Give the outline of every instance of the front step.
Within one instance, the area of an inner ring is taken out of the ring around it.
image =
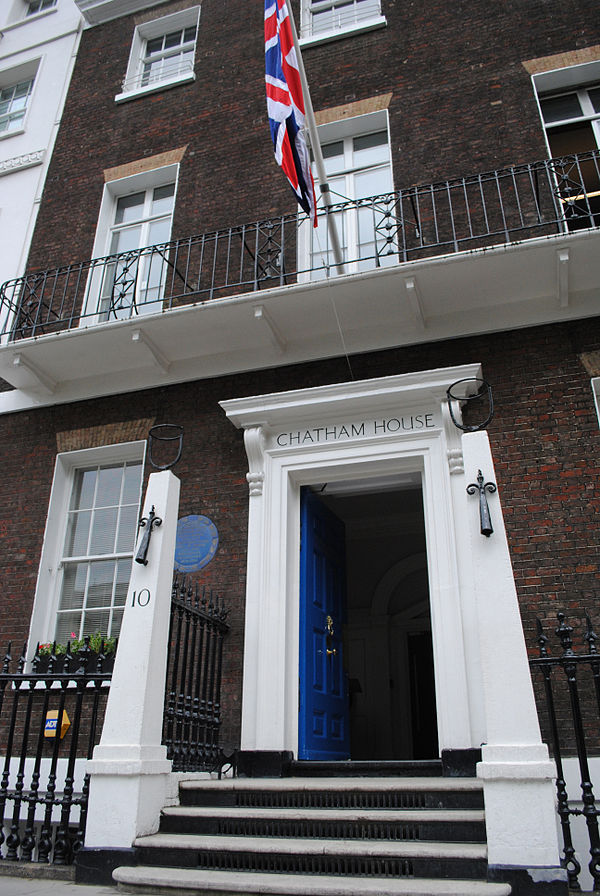
[[[510,896],[511,888],[509,884],[462,880],[435,880],[429,879],[413,880],[382,878],[348,878],[302,875],[282,875],[235,872],[199,872],[186,869],[177,869],[154,867],[121,867],[114,871],[113,876],[118,885],[119,891],[135,894],[145,894],[149,892],[171,896],[181,893],[197,896],[212,894],[216,896],[291,896]]]
[[[420,776],[425,777],[442,776],[443,769],[441,760],[437,759],[417,760],[404,761],[400,760],[363,761],[359,760],[337,761],[324,761],[294,760],[289,763],[289,774],[294,777],[384,777],[411,777]]]
[[[399,810],[392,813],[388,810],[347,809],[342,812],[332,809],[284,809],[262,808],[246,809],[214,807],[180,806],[165,808],[160,830],[170,833],[278,837],[294,837],[392,840],[435,840],[485,842],[485,826],[483,809],[419,809]]]
[[[333,808],[342,810],[358,808],[371,809],[437,809],[483,808],[483,791],[480,781],[470,778],[389,778],[342,778],[228,779],[221,781],[183,781],[180,786],[180,805],[226,806],[250,808]]]
[[[265,896],[378,896],[442,894],[461,896],[503,896],[510,893],[510,885],[486,883],[487,863],[482,786],[476,779],[431,777],[409,778],[356,777],[316,778],[239,779],[186,781],[180,784],[180,805],[163,810],[160,832],[134,841],[139,867],[117,869],[113,874],[121,889],[136,891],[210,893],[220,894],[259,893]]]
[[[485,876],[487,868],[485,844],[405,841],[407,842],[327,840],[323,839],[249,837],[220,837],[158,833],[135,841],[136,850],[141,863],[203,868],[214,870],[235,870],[279,873],[405,877],[457,877],[469,879]]]

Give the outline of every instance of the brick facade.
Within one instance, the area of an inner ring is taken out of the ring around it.
[[[599,509],[600,433],[588,374],[580,356],[600,348],[600,323],[593,320],[519,331],[358,356],[350,358],[354,378],[361,379],[480,361],[494,392],[495,416],[489,430],[527,642],[534,644],[536,615],[552,619],[560,608],[581,616],[583,606],[592,610],[599,604],[600,584],[595,528]],[[236,745],[239,739],[248,503],[247,462],[241,434],[231,426],[218,404],[219,400],[348,380],[346,358],[196,382],[3,417],[0,458],[5,484],[0,523],[3,547],[2,578],[5,601],[0,630],[3,645],[11,638],[18,644],[27,638],[56,451],[143,437],[147,423],[178,422],[185,426],[185,449],[176,471],[182,482],[180,515],[203,513],[215,522],[221,538],[216,556],[197,578],[223,595],[230,612],[231,633],[226,644],[223,687],[223,744]]]
[[[240,9],[239,4],[207,0],[202,4],[194,82],[118,104],[114,101],[126,72],[134,26],[145,17],[156,18],[193,3],[160,3],[144,15],[123,17],[84,31],[28,263],[33,270],[90,258],[104,181],[103,171],[185,146],[173,226],[173,239],[293,210],[291,194],[275,168],[267,131],[263,83],[262,8],[256,3]],[[551,11],[543,0],[531,0],[516,7],[471,0],[459,10],[440,1],[426,7],[383,0],[387,28],[305,49],[304,58],[315,110],[326,115],[329,108],[368,101],[390,93],[389,114],[395,185],[401,188],[545,158],[546,148],[526,61],[568,53],[586,59],[600,40],[600,29],[590,1]],[[102,60],[102,78],[98,79],[98,60]]]

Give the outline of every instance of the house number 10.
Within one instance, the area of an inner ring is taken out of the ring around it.
[[[141,607],[145,607],[149,604],[151,597],[150,592],[148,588],[144,588],[138,592],[133,591],[132,596],[132,606],[136,606],[136,604]]]

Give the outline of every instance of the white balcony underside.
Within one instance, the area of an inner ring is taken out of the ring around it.
[[[0,376],[16,388],[0,395],[0,413],[132,391],[180,382],[343,355],[395,347],[595,316],[600,312],[600,231],[589,230],[404,264],[320,282],[287,286],[189,305],[160,314],[137,317],[0,345]]]

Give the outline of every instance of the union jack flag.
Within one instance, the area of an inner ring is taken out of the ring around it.
[[[302,131],[305,119],[305,108],[296,53],[293,43],[289,14],[285,0],[265,0],[264,26],[265,30],[265,76],[268,114],[276,161],[282,168],[302,209],[312,218],[313,226],[317,226],[315,193],[308,150]]]

